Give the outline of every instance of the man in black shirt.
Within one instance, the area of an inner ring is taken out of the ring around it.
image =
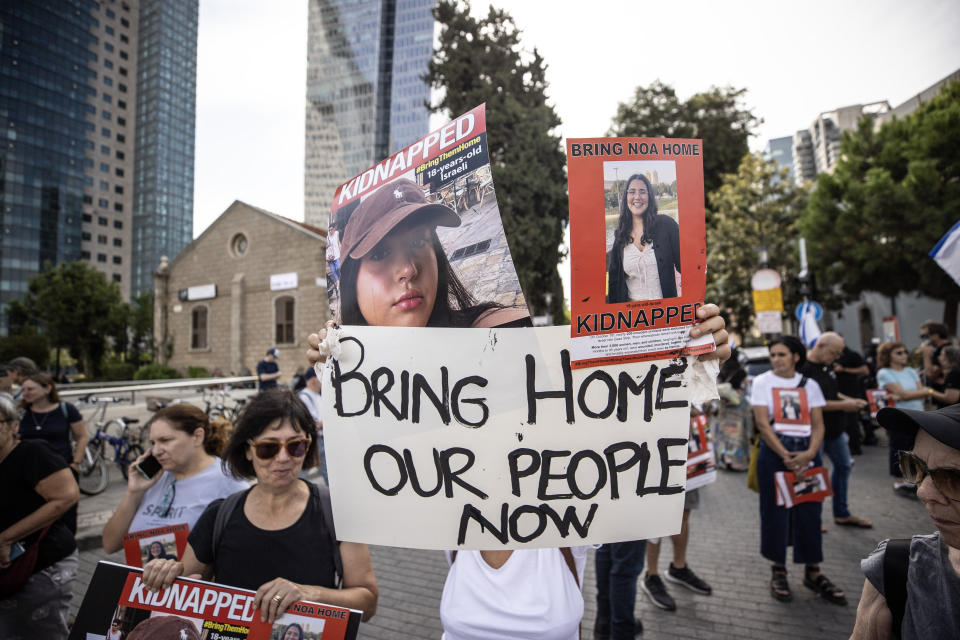
[[[257,374],[259,382],[259,391],[263,391],[277,387],[277,380],[280,376],[279,367],[277,363],[279,352],[275,347],[269,349],[266,353],[265,358],[258,363],[257,368]]]
[[[852,465],[848,442],[849,438],[844,428],[844,412],[857,412],[866,405],[866,401],[849,397],[840,393],[833,364],[843,354],[844,340],[838,333],[825,332],[818,339],[813,348],[808,351],[807,360],[799,371],[819,384],[826,401],[823,411],[825,430],[823,450],[831,460],[833,467],[831,481],[834,494],[832,501],[835,522],[840,525],[869,528],[873,525],[869,520],[851,515],[847,503],[847,488]]]
[[[840,393],[852,398],[865,399],[861,380],[863,376],[868,376],[870,372],[869,368],[859,353],[845,346],[842,355],[833,365]],[[856,412],[844,412],[843,417],[845,429],[850,439],[849,445],[852,455],[862,454],[861,445],[863,441],[859,416]]]

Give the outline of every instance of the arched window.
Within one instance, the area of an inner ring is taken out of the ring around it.
[[[275,299],[275,344],[293,344],[296,342],[294,321],[295,315],[295,299],[291,296],[282,296]]]
[[[191,349],[206,349],[208,346],[208,308],[205,306],[196,306],[191,311]]]

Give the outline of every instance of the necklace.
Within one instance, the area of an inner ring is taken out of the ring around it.
[[[32,420],[37,431],[40,431],[45,424],[50,415],[53,411],[43,414],[43,418],[38,424],[36,414],[31,408],[30,412]]]

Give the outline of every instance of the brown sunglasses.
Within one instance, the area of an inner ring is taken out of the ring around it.
[[[923,461],[912,452],[899,451],[899,463],[905,479],[914,483],[919,486],[926,476],[930,475],[936,488],[947,498],[953,501],[960,501],[960,470],[948,468],[929,469]]]
[[[276,457],[279,453],[281,448],[286,448],[288,454],[294,458],[299,458],[305,456],[311,442],[311,438],[309,436],[305,438],[297,438],[289,440],[284,443],[276,441],[256,441],[248,440],[248,442],[253,449],[257,458],[264,460],[268,460]]]

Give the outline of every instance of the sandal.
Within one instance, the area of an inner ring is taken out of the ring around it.
[[[817,574],[816,578],[810,579],[809,572],[805,572],[803,584],[807,587],[816,592],[823,598],[829,602],[841,606],[847,606],[847,601],[842,591],[822,574]]]
[[[787,578],[787,573],[786,568],[773,565],[772,568],[772,577],[770,583],[771,595],[777,600],[783,602],[788,602],[792,600],[792,595]]]

